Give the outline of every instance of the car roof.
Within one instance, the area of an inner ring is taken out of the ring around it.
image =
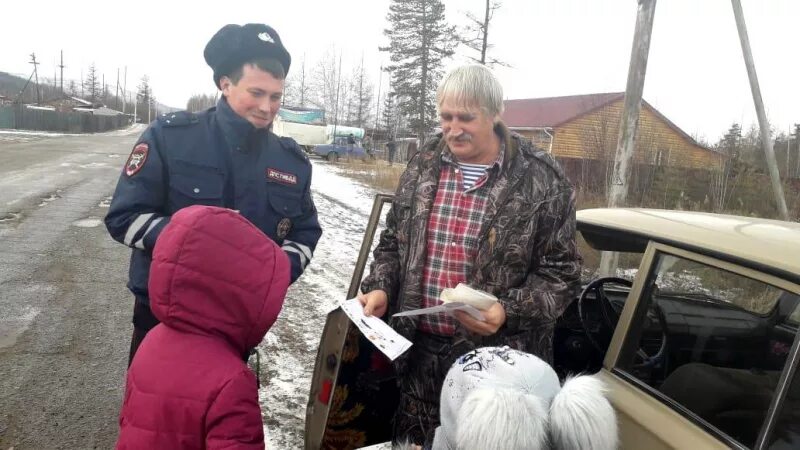
[[[578,228],[592,246],[601,250],[643,251],[648,239],[697,251],[726,256],[742,261],[770,267],[800,278],[800,223],[739,216],[697,212],[633,208],[598,208],[577,211]],[[640,242],[627,246],[619,240],[629,237]]]

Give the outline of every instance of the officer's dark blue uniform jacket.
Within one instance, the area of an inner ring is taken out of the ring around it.
[[[153,247],[162,229],[177,210],[195,204],[219,206],[237,210],[285,250],[292,263],[292,283],[299,277],[311,259],[321,232],[310,190],[311,164],[293,139],[280,137],[265,129],[257,129],[234,112],[223,97],[216,107],[197,114],[182,112],[159,117],[142,135],[118,182],[105,223],[107,228],[114,239],[132,248],[128,287],[142,301],[147,302],[147,285]]]

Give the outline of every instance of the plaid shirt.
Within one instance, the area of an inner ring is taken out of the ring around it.
[[[470,189],[464,190],[462,174],[449,149],[445,148],[442,154],[442,163],[437,192],[428,222],[427,239],[427,257],[423,275],[423,291],[422,308],[440,305],[439,295],[444,288],[454,288],[459,283],[464,283],[471,269],[471,262],[478,250],[478,235],[482,225],[491,184],[502,166],[505,146],[501,146],[499,157],[488,169],[486,173]],[[434,315],[424,315],[420,317],[419,329],[424,332],[451,337],[455,332],[455,319],[446,314],[441,313]]]

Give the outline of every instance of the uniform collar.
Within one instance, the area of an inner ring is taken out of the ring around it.
[[[219,123],[226,141],[229,144],[230,150],[238,150],[245,151],[248,149],[250,140],[255,138],[266,130],[261,130],[254,127],[251,123],[234,112],[228,103],[226,98],[223,96],[218,100],[217,107],[217,115]]]

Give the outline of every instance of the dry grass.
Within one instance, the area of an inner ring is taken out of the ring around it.
[[[349,161],[342,161],[340,164],[343,174],[350,177],[383,193],[394,193],[398,184],[401,175],[405,168],[405,165],[396,163],[392,165],[385,161],[381,160],[351,160]]]

